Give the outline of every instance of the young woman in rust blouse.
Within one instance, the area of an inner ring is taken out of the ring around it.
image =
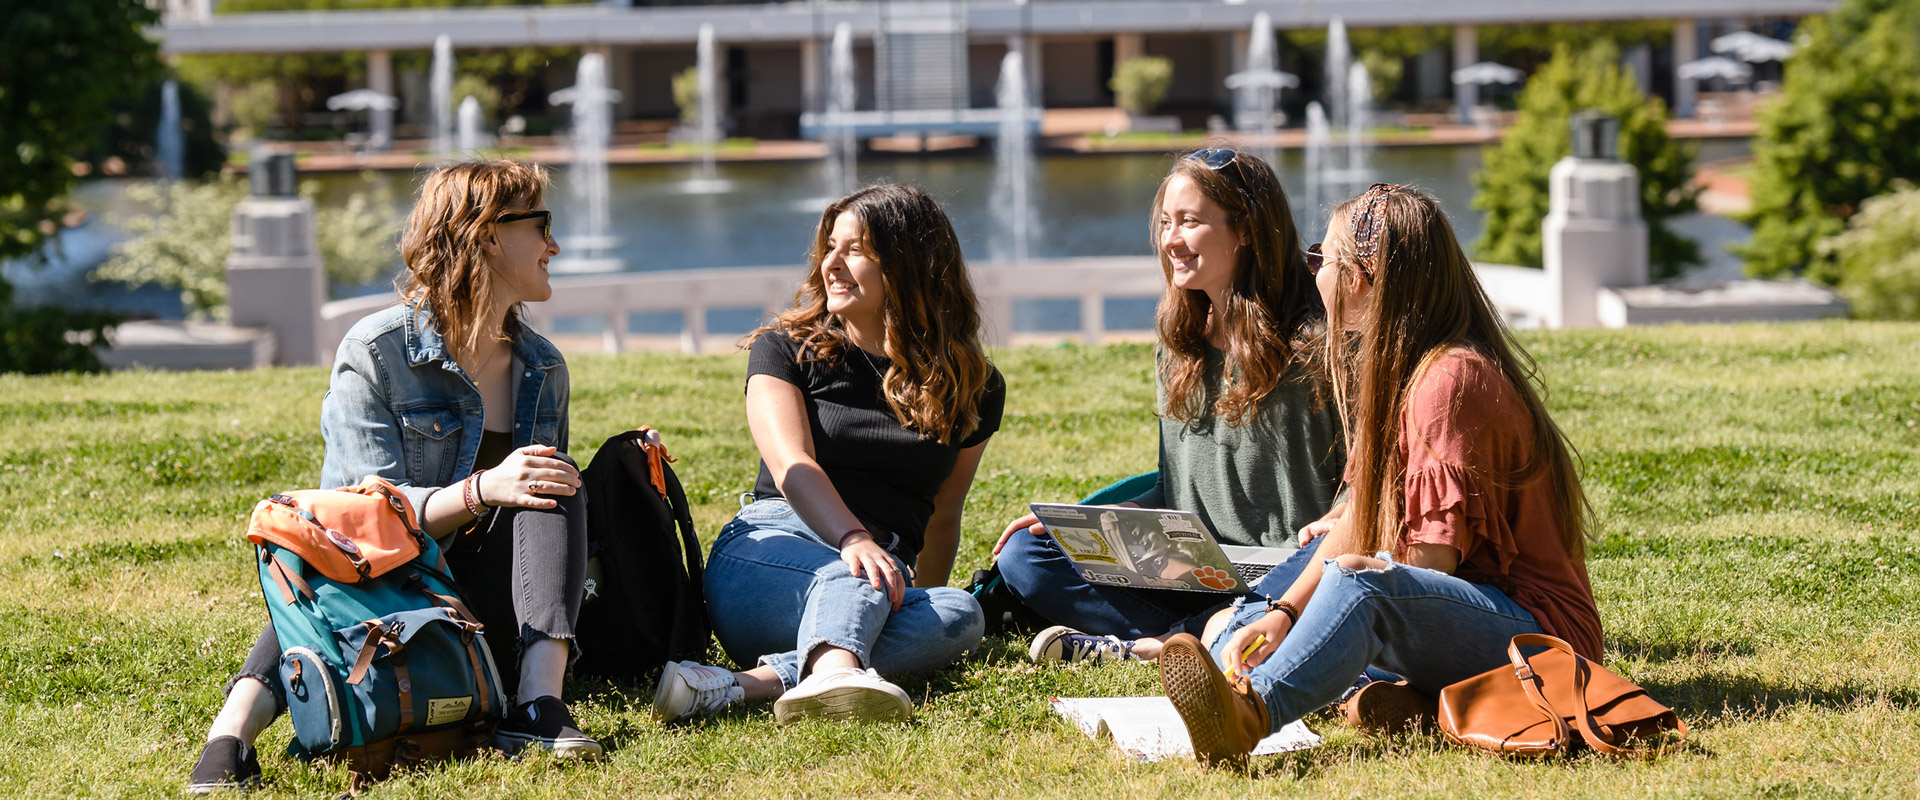
[[[1534,384],[1534,362],[1509,336],[1435,200],[1410,188],[1379,184],[1336,210],[1323,249],[1309,263],[1328,311],[1327,364],[1350,447],[1346,473],[1352,500],[1326,530],[1321,559],[1288,585],[1261,584],[1248,602],[1215,617],[1211,652],[1191,635],[1170,639],[1161,660],[1165,689],[1188,726],[1198,758],[1208,763],[1242,764],[1259,738],[1338,698],[1370,666],[1406,677],[1404,682],[1371,684],[1348,702],[1349,719],[1382,722],[1428,713],[1440,688],[1505,663],[1508,640],[1520,633],[1553,633],[1595,663],[1601,660],[1601,628],[1584,562],[1588,509],[1568,443],[1547,413]]]

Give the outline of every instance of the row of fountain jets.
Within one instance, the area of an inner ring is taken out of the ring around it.
[[[565,218],[573,221],[557,271],[596,272],[631,268],[612,254],[621,242],[611,231],[607,152],[611,139],[613,106],[621,97],[609,84],[602,55],[588,52],[579,61],[575,86],[550,94],[550,103],[572,105],[572,160],[566,180],[574,205]],[[1344,23],[1336,17],[1328,29],[1325,103],[1311,102],[1306,106],[1305,201],[1310,213],[1349,194],[1370,181],[1368,163],[1371,81],[1365,65],[1353,59]],[[996,93],[1001,118],[996,145],[996,172],[991,201],[996,230],[988,248],[992,260],[1017,263],[1028,259],[1034,223],[1030,97],[1022,52],[1016,46],[1003,57]],[[1277,166],[1278,92],[1298,87],[1297,77],[1278,70],[1276,38],[1269,15],[1256,14],[1243,71],[1228,77],[1227,86],[1234,91],[1235,125],[1255,152]],[[856,111],[857,87],[851,25],[841,22],[834,31],[829,52],[828,127],[836,132],[829,137],[823,172],[826,190],[840,196],[858,186],[857,141],[853,125],[832,126],[834,117]],[[464,98],[456,113],[452,105],[454,58],[449,36],[436,39],[430,75],[430,101],[435,114],[435,150],[445,159],[491,146],[482,129],[482,112],[476,99]],[[696,47],[700,122],[692,135],[701,155],[697,175],[680,186],[689,195],[730,192],[730,183],[718,177],[715,161],[721,138],[713,26],[700,27]],[[155,143],[165,176],[181,176],[183,153],[177,85],[169,79],[162,89],[162,120]],[[823,208],[831,198],[809,199],[809,208]]]

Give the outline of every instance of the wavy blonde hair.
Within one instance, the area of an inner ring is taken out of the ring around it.
[[[1235,427],[1255,418],[1261,402],[1284,381],[1296,366],[1312,364],[1317,323],[1324,318],[1322,303],[1308,272],[1286,195],[1268,164],[1247,152],[1235,152],[1233,162],[1213,170],[1199,157],[1199,153],[1180,154],[1155,195],[1150,225],[1152,243],[1162,268],[1165,288],[1155,320],[1163,357],[1159,368],[1166,389],[1165,415],[1188,423],[1213,414]],[[1229,228],[1246,236],[1223,307],[1215,309],[1205,291],[1179,289],[1173,282],[1173,268],[1162,242],[1160,215],[1168,184],[1176,177],[1189,178],[1206,198],[1226,212]],[[1205,374],[1208,349],[1207,327],[1210,314],[1226,335],[1223,391],[1208,404]],[[1315,370],[1301,370],[1294,379],[1310,380]]]
[[[808,258],[811,268],[791,307],[743,340],[749,343],[766,331],[779,330],[801,344],[799,359],[836,363],[854,348],[841,318],[827,310],[827,293],[820,265],[830,250],[827,244],[838,216],[849,212],[859,219],[865,235],[861,246],[877,258],[884,284],[885,355],[892,361],[882,381],[885,400],[903,426],[945,444],[965,438],[979,427],[979,408],[992,369],[979,340],[980,318],[975,295],[953,226],[934,200],[918,188],[902,185],[881,185],[863,188],[829,205],[820,219]]]
[[[1564,550],[1577,561],[1583,560],[1591,510],[1583,490],[1572,445],[1550,417],[1538,389],[1537,363],[1511,336],[1477,278],[1448,220],[1432,197],[1407,187],[1390,187],[1375,199],[1363,194],[1334,210],[1328,236],[1340,258],[1329,259],[1322,269],[1337,269],[1339,282],[1370,281],[1373,288],[1360,303],[1358,337],[1326,336],[1325,358],[1349,446],[1351,501],[1348,517],[1358,554],[1402,550],[1405,508],[1405,461],[1397,446],[1402,436],[1402,413],[1409,394],[1434,361],[1456,348],[1474,351],[1492,363],[1512,385],[1530,419],[1532,460],[1510,474],[1473,474],[1474,478],[1514,488],[1546,480],[1554,492],[1554,512]],[[1378,236],[1375,253],[1363,264],[1356,256],[1352,216],[1356,207],[1373,218]],[[1331,320],[1346,318],[1344,294],[1327,310]],[[1369,198],[1378,206],[1361,206]]]
[[[483,336],[512,340],[521,332],[521,307],[510,308],[499,331],[480,331],[480,318],[494,301],[494,277],[484,255],[483,245],[494,233],[495,220],[504,214],[529,210],[540,203],[549,178],[544,167],[505,160],[483,160],[444,165],[427,176],[407,220],[399,248],[406,268],[395,280],[396,290],[409,305],[426,305],[442,338],[464,352],[476,351]]]

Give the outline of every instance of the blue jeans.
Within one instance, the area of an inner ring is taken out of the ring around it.
[[[1532,615],[1494,587],[1472,583],[1434,570],[1400,564],[1381,554],[1388,563],[1384,569],[1348,570],[1329,558],[1313,597],[1279,648],[1249,674],[1253,689],[1265,700],[1274,730],[1338,699],[1370,665],[1405,677],[1413,688],[1436,697],[1444,686],[1508,663],[1506,650],[1513,635],[1543,632]],[[1237,610],[1228,628],[1211,647],[1216,662],[1220,664],[1232,633],[1266,614],[1266,603],[1255,600]],[[1254,589],[1258,594],[1278,598],[1290,584],[1264,580]]]
[[[746,506],[721,532],[714,544],[705,576],[705,592],[715,636],[736,664],[760,663],[772,667],[789,690],[801,680],[806,656],[822,644],[845,649],[884,677],[933,671],[951,663],[980,644],[984,631],[984,614],[970,594],[957,588],[907,589],[899,611],[892,610],[886,594],[873,588],[866,578],[853,576],[837,549],[815,534],[784,499],[763,499]],[[911,568],[895,556],[903,575],[911,575]]]
[[[1084,580],[1051,537],[1016,533],[1001,551],[998,561],[1005,583],[1031,608],[1055,624],[1065,625],[1087,633],[1134,639],[1184,631],[1199,637],[1208,618],[1232,598],[1221,594],[1159,589],[1136,589],[1092,584]],[[1303,572],[1325,537],[1321,537],[1276,566],[1261,582],[1260,586],[1278,586],[1281,593]]]

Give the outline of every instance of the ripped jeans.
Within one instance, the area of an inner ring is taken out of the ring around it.
[[[1413,687],[1434,697],[1447,685],[1508,663],[1506,650],[1512,635],[1543,632],[1532,615],[1495,587],[1476,584],[1434,570],[1399,564],[1383,552],[1375,557],[1388,562],[1383,569],[1349,570],[1328,558],[1315,593],[1278,649],[1250,673],[1251,686],[1265,701],[1274,730],[1338,699],[1369,666],[1404,676]],[[1233,619],[1211,647],[1216,663],[1221,663],[1232,633],[1269,612],[1257,596],[1235,612]],[[1255,593],[1278,598],[1288,587],[1262,581]]]
[[[855,577],[836,549],[814,533],[784,499],[770,498],[752,502],[722,529],[712,548],[705,576],[705,594],[716,638],[737,665],[764,664],[772,667],[788,690],[801,680],[807,655],[822,644],[843,648],[886,678],[933,671],[955,661],[982,642],[985,618],[976,600],[964,590],[947,587],[906,589],[900,610],[891,609],[887,596],[861,577]],[[903,576],[913,574],[906,563],[894,555]]]

